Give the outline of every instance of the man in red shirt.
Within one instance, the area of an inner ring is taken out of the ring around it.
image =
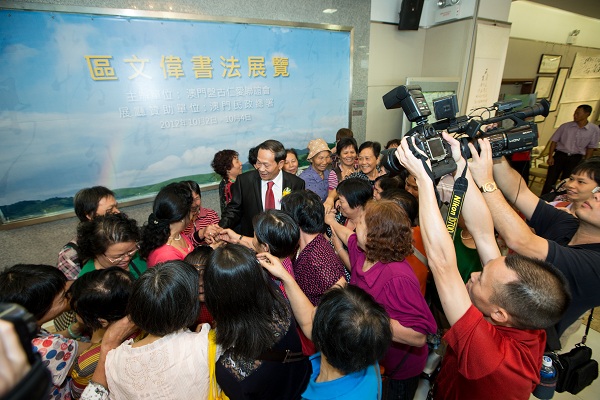
[[[401,163],[415,176],[419,189],[419,221],[429,264],[445,314],[451,326],[443,338],[449,343],[436,384],[434,397],[438,399],[527,399],[539,381],[539,373],[546,340],[544,328],[551,326],[559,320],[569,304],[570,296],[565,277],[548,263],[516,254],[502,258],[495,240],[492,217],[468,170],[465,175],[469,183],[462,210],[465,222],[474,239],[484,267],[482,272],[474,272],[465,286],[459,273],[453,243],[439,212],[433,184],[422,162],[413,155],[406,141],[414,138],[405,138],[396,154]],[[454,158],[457,163],[457,178],[466,169],[466,162],[461,156],[459,143],[448,135],[443,136],[451,145]],[[490,187],[481,187],[483,193]]]

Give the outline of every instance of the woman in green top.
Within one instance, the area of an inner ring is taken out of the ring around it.
[[[129,218],[124,214],[108,214],[82,223],[78,226],[78,242],[81,255],[85,261],[79,276],[91,271],[116,266],[129,271],[136,279],[147,269],[146,262],[140,258],[138,253],[140,237],[140,231],[135,220]]]

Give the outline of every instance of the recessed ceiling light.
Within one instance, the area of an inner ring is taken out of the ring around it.
[[[337,9],[330,9],[332,8],[323,10],[323,13],[329,14],[333,14],[333,13],[337,12]]]

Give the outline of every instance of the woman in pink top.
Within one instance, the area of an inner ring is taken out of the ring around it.
[[[191,190],[187,184],[179,182],[169,184],[160,190],[153,203],[153,211],[148,218],[148,223],[144,226],[142,234],[142,242],[140,246],[140,255],[147,260],[147,267],[152,267],[159,263],[172,260],[183,260],[187,254],[193,250],[193,246],[190,240],[181,233],[190,222],[190,212],[193,200]]]

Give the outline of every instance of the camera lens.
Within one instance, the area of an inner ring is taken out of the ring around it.
[[[381,151],[381,158],[380,165],[384,167],[386,171],[390,171],[396,173],[401,173],[404,169],[395,155],[396,148],[392,148],[390,149],[386,149]]]

